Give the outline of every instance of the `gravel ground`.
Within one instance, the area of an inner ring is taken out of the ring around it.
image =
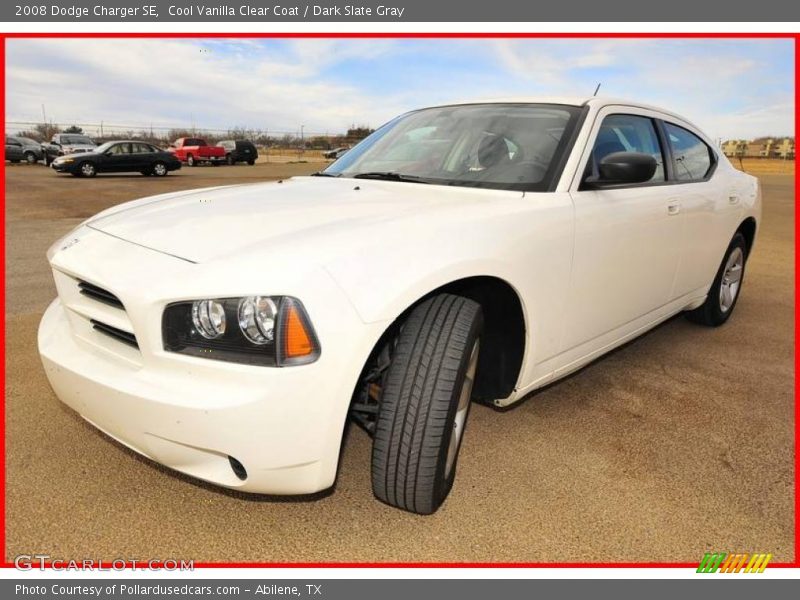
[[[42,552],[58,558],[180,558],[208,562],[357,561],[699,561],[705,550],[771,552],[776,562],[793,560],[794,218],[793,180],[788,176],[764,176],[765,216],[736,313],[726,326],[712,331],[676,318],[563,381],[537,393],[507,413],[474,406],[452,496],[435,516],[418,517],[385,506],[372,499],[369,478],[370,441],[362,431],[352,427],[346,440],[341,472],[335,493],[311,501],[243,496],[199,483],[155,465],[103,436],[58,402],[47,383],[36,352],[36,330],[42,311],[55,294],[44,255],[49,244],[89,215],[118,202],[163,191],[284,177],[317,169],[319,164],[263,164],[248,166],[186,169],[164,179],[106,175],[90,181],[59,176],[40,166],[7,165],[6,452],[6,558]]]

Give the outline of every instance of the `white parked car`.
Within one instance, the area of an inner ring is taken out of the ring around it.
[[[412,112],[392,120],[315,177],[171,193],[118,205],[83,223],[47,252],[59,294],[40,322],[39,347],[46,373],[57,396],[100,430],[147,457],[189,475],[244,492],[302,495],[334,485],[344,427],[349,415],[373,436],[372,487],[379,500],[415,513],[432,513],[450,491],[471,399],[504,408],[680,312],[707,326],[724,324],[736,305],[761,213],[758,180],[735,170],[699,128],[671,112],[635,103],[602,99],[550,98],[439,106]]]

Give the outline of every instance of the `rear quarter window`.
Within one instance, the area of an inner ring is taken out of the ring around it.
[[[675,164],[675,178],[680,181],[702,181],[709,175],[716,162],[716,157],[713,151],[705,142],[692,132],[671,123],[664,122],[665,128]]]

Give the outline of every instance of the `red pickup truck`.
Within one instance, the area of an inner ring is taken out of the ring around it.
[[[225,149],[221,147],[213,146],[208,145],[205,140],[198,138],[179,138],[172,143],[169,147],[169,151],[177,158],[191,167],[203,162],[207,162],[216,165],[223,163],[226,160]]]

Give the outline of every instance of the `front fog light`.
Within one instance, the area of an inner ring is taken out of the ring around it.
[[[250,296],[241,299],[238,309],[238,318],[241,331],[248,340],[254,344],[261,345],[274,341],[275,323],[278,309],[272,298],[264,296]]]
[[[199,300],[192,303],[192,323],[199,334],[206,339],[215,339],[222,336],[225,332],[226,328],[226,320],[224,307],[221,303],[215,300]]]

